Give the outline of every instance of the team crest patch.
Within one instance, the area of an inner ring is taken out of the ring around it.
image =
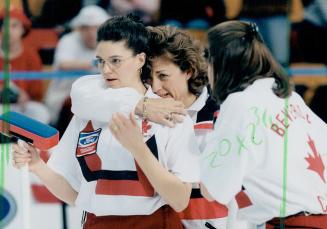
[[[76,151],[76,156],[79,157],[80,157],[91,154],[96,153],[97,149],[97,146],[100,134],[102,129],[100,127],[99,129],[89,132],[80,132],[79,136],[78,143]]]

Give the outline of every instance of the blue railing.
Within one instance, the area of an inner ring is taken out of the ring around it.
[[[10,79],[31,79],[29,80],[36,79],[45,79],[64,78],[76,78],[84,75],[97,74],[96,72],[92,71],[41,71],[43,72],[37,71],[31,71],[25,72],[27,71],[22,71],[20,72],[16,71],[14,72],[10,72]],[[5,72],[0,71],[0,79],[3,79],[4,73]]]
[[[35,71],[30,71],[26,72],[21,71],[23,72],[10,72],[10,78],[13,79],[39,79],[70,78],[76,78],[84,75],[95,74],[97,73],[93,71],[41,71],[43,72]],[[292,68],[288,69],[288,74],[291,76],[308,76],[306,75],[315,76],[327,76],[327,67],[317,67],[313,68]],[[1,70],[0,73],[0,79],[3,79],[4,74]]]

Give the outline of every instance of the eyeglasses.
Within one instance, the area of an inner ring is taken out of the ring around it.
[[[116,57],[113,57],[109,58],[106,60],[99,58],[95,58],[93,61],[93,65],[99,68],[99,70],[103,70],[104,66],[107,65],[107,67],[108,67],[113,70],[116,69],[118,69],[123,63],[125,61],[133,57],[134,56],[131,56],[124,59]]]

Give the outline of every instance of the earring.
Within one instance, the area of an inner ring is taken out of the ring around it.
[[[140,75],[142,74],[142,68],[139,69]]]

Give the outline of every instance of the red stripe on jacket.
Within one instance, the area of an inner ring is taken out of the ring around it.
[[[182,212],[179,213],[181,219],[186,220],[207,219],[212,219],[223,218],[228,216],[228,208],[225,206],[215,201],[211,202],[202,197],[203,198],[194,198],[190,199],[188,207]]]

